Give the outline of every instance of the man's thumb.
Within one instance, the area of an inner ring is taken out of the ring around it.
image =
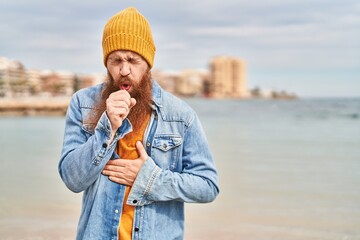
[[[136,102],[135,98],[131,98],[130,101],[130,110],[134,105],[135,107]]]
[[[141,142],[142,141],[137,141],[136,144],[136,148],[138,153],[141,159],[142,157],[146,158],[148,157],[147,153]]]

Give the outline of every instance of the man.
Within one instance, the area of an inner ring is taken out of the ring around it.
[[[63,147],[59,164],[59,173],[66,186],[74,192],[84,191],[82,209],[78,227],[77,239],[155,239],[182,239],[184,227],[184,202],[192,202],[203,203],[213,201],[218,194],[217,174],[202,127],[196,114],[187,104],[161,89],[159,85],[151,79],[150,69],[152,68],[155,54],[155,47],[148,21],[134,8],[127,8],[112,17],[105,26],[103,37],[103,45],[104,63],[108,72],[108,79],[106,83],[78,91],[73,96],[67,113]]]

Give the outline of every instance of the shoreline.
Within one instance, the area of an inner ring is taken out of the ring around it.
[[[8,98],[0,99],[0,116],[54,116],[52,115],[60,116],[58,115],[65,116],[68,106],[70,102],[70,97],[61,97],[43,98],[31,97],[29,98]]]
[[[65,116],[71,97],[58,96],[56,97],[24,97],[4,98],[0,98],[0,116]],[[261,98],[244,98],[238,100],[255,100]],[[207,98],[209,99],[218,100],[222,100],[227,98]],[[279,100],[277,99],[261,99],[264,100]],[[177,97],[183,98],[183,96],[179,96]],[[286,100],[293,100],[291,99],[283,99]],[[226,99],[232,99],[231,97]]]

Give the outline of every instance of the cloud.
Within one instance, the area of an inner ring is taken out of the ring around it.
[[[40,67],[68,69],[74,71],[103,71],[101,47],[102,29],[107,20],[118,11],[131,5],[135,6],[150,22],[157,47],[156,66],[162,69],[206,68],[210,57],[225,54],[244,58],[248,61],[249,69],[260,72],[270,69],[277,71],[295,70],[308,71],[315,69],[326,71],[333,69],[342,70],[360,68],[360,5],[357,0],[340,1],[336,0],[270,0],[249,1],[241,0],[210,0],[205,2],[188,0],[178,1],[155,0],[138,2],[105,0],[72,1],[68,0],[59,1],[53,0],[2,0],[0,4],[0,54],[23,61],[26,67]],[[360,77],[358,71],[351,74]],[[257,76],[255,71],[251,76]]]

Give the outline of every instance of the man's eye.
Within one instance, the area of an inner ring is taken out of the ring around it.
[[[130,57],[128,60],[128,62],[132,63],[136,63],[140,60],[139,59],[134,57]]]
[[[119,58],[113,58],[111,61],[111,62],[116,63],[120,63],[121,61],[121,59]]]

